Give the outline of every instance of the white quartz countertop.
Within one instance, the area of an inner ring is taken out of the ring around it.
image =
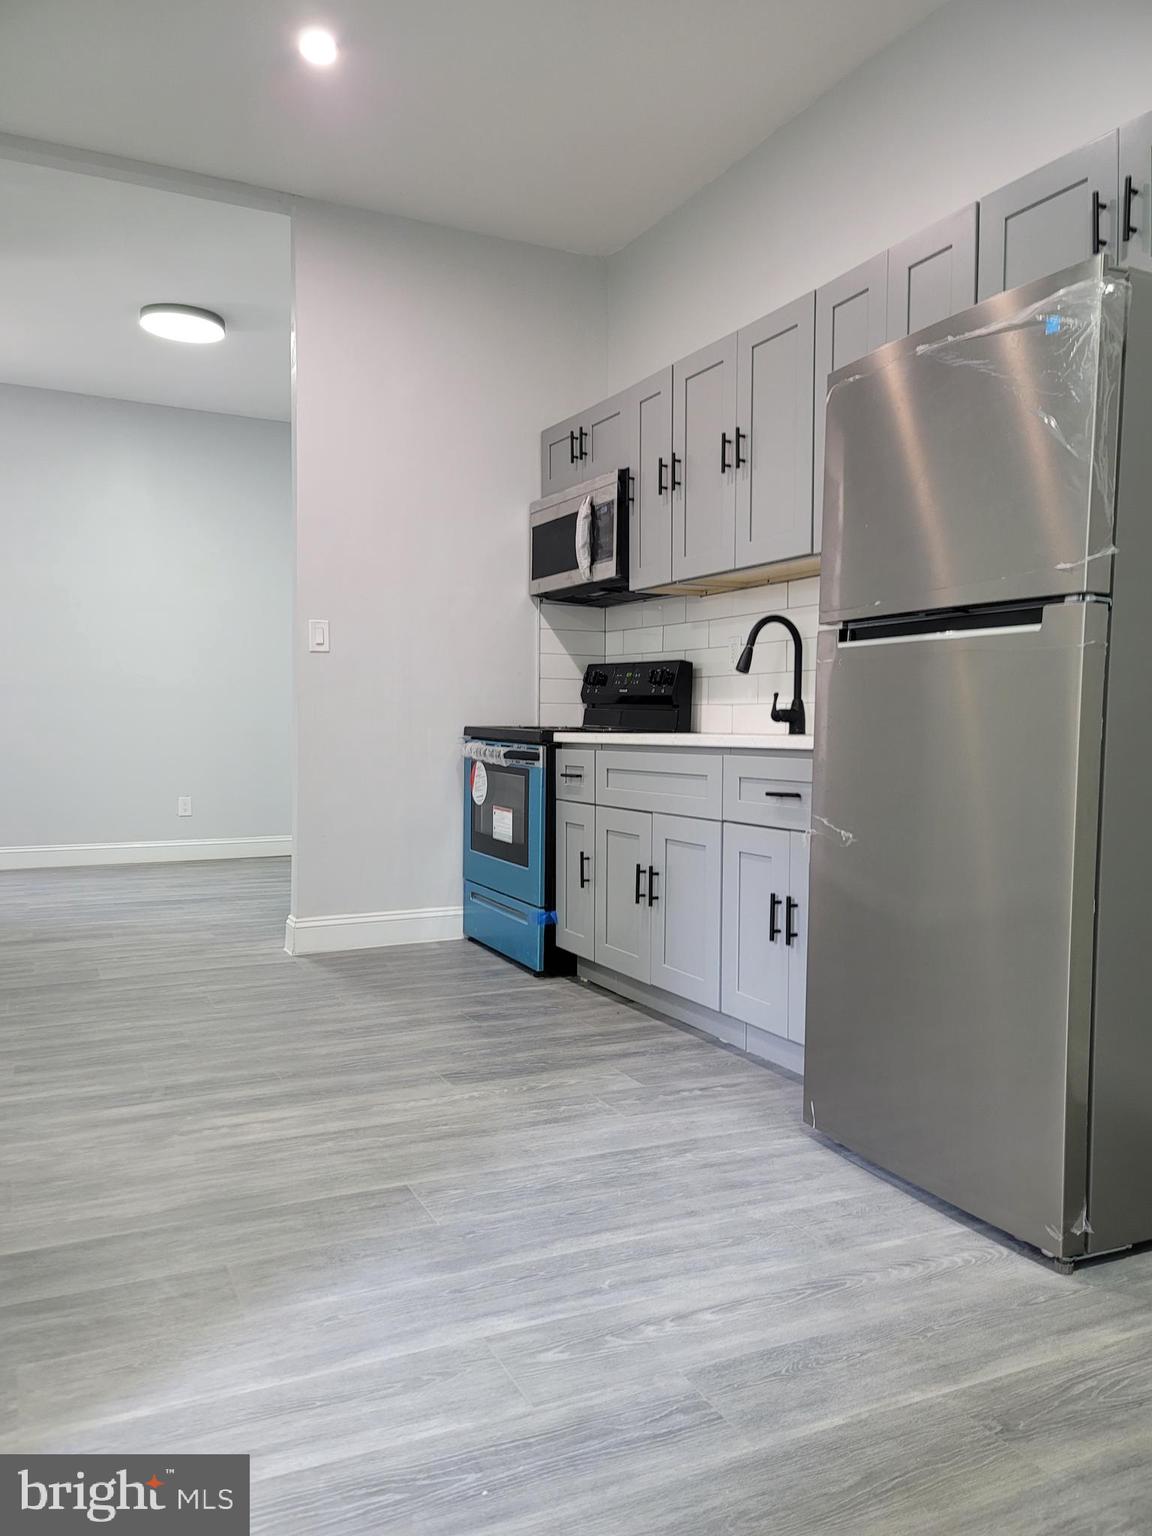
[[[814,744],[812,736],[768,735],[683,732],[650,732],[646,733],[571,731],[556,731],[554,738],[556,744],[628,746],[648,746],[669,749],[696,748],[768,751],[811,752]]]

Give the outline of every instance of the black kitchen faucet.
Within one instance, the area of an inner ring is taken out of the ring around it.
[[[791,704],[782,710],[778,708],[778,693],[774,693],[771,714],[772,721],[788,723],[790,735],[804,735],[806,731],[806,720],[802,692],[803,641],[794,623],[783,615],[772,614],[759,619],[752,628],[736,666],[736,672],[746,674],[750,671],[754,646],[761,631],[766,625],[774,623],[782,625],[789,633],[792,639],[794,651],[794,677],[793,698]]]

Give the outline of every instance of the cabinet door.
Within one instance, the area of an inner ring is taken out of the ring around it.
[[[582,440],[584,458],[579,479],[589,479],[618,470],[625,465],[624,409],[627,397],[625,392],[601,403],[586,414],[582,421],[585,434]]]
[[[798,557],[812,551],[813,388],[815,333],[815,295],[811,293],[738,333],[737,399],[736,419],[739,432],[736,477],[735,567],[742,567]]]
[[[809,892],[809,834],[791,831],[789,854],[789,890],[785,921],[785,941],[788,954],[788,1039],[803,1043],[805,1030]]]
[[[556,941],[558,947],[590,960],[594,959],[594,882],[595,808],[590,805],[559,801],[556,805],[556,860],[555,867],[557,920]]]
[[[827,383],[829,374],[863,356],[885,342],[887,325],[887,252],[875,257],[818,290],[816,297],[816,330],[814,452],[814,550],[821,549],[824,481],[824,453]]]
[[[650,979],[652,984],[715,1010],[720,1004],[721,823],[660,814],[652,816],[652,868],[647,899],[652,913]]]
[[[675,580],[729,570],[733,566],[735,490],[734,446],[737,338],[735,333],[675,365],[673,369],[673,538],[672,573]]]
[[[672,420],[672,370],[670,366],[631,390],[624,414],[623,435],[626,446],[625,457],[630,473],[629,584],[633,591],[670,583],[672,576],[671,490]]]
[[[1114,230],[1118,187],[1118,134],[1113,132],[1017,180],[980,201],[978,287],[980,300],[1045,276],[1087,258],[1102,248],[1115,254]]]
[[[1120,251],[1121,259],[1134,266],[1152,270],[1152,112],[1125,125],[1120,131],[1120,201],[1118,211]]]
[[[976,303],[977,205],[973,204],[923,230],[888,251],[888,273],[887,339],[898,340]]]
[[[785,938],[785,903],[789,892],[790,834],[784,830],[727,824],[723,826],[722,971],[722,1012],[787,1039],[789,1032],[789,951]]]
[[[652,862],[652,816],[648,813],[596,807],[595,894],[595,926],[594,961],[640,981],[648,982],[650,972],[650,911],[647,905],[648,869]]]
[[[583,478],[583,469],[579,459],[579,430],[582,418],[574,417],[545,430],[541,435],[541,497],[547,496],[566,489]]]

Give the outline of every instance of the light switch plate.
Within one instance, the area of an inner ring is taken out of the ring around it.
[[[330,651],[329,625],[328,619],[311,619],[308,626],[309,651],[315,653],[326,653]]]
[[[178,799],[178,806],[177,815],[183,817],[188,817],[193,814],[192,807],[192,798],[189,796],[180,796]]]

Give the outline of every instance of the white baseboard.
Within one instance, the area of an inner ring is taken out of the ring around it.
[[[462,939],[462,906],[370,913],[341,914],[302,918],[289,915],[286,925],[285,950],[296,956]]]
[[[0,871],[103,865],[176,862],[289,856],[292,852],[292,837],[287,835],[217,839],[199,839],[0,847]]]

